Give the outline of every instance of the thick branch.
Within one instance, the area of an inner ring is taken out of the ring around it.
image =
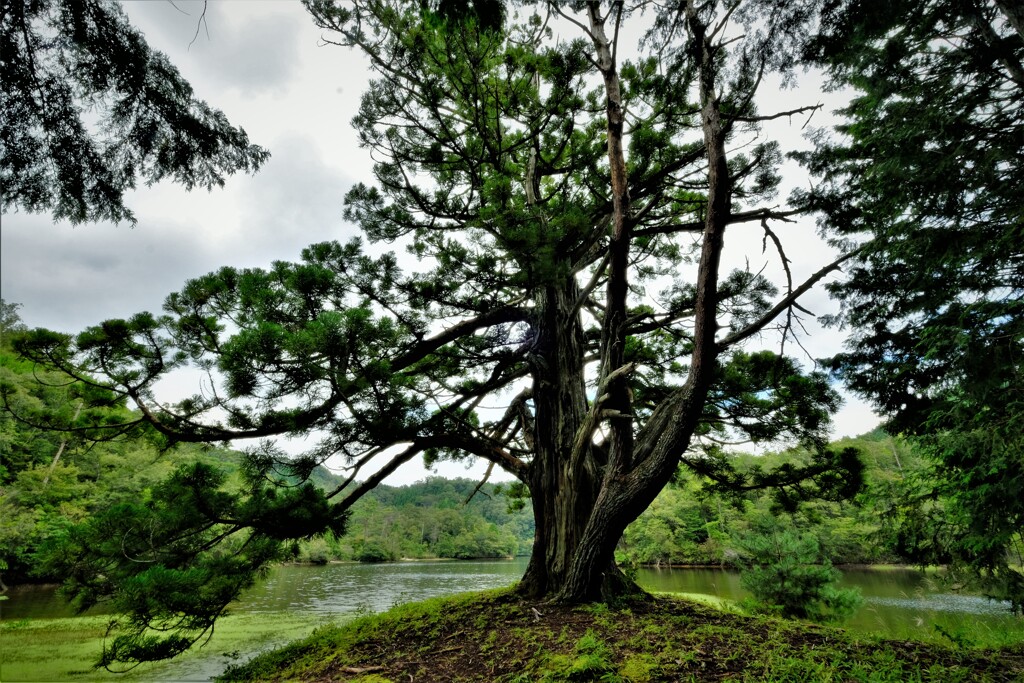
[[[391,360],[390,364],[393,371],[401,370],[417,362],[447,344],[459,338],[473,333],[481,329],[507,323],[525,321],[529,319],[527,313],[524,309],[513,306],[507,306],[489,311],[470,319],[458,323],[438,334],[423,341],[404,353]]]
[[[600,15],[598,2],[589,2],[587,8],[590,30],[596,53],[596,62],[604,80],[607,122],[607,150],[612,192],[612,232],[609,247],[607,294],[602,340],[602,384],[606,386],[608,395],[605,408],[622,415],[630,415],[632,411],[630,394],[625,372],[621,371],[625,363],[629,257],[631,242],[630,195],[623,144],[624,114],[617,64],[604,25],[605,18]],[[631,421],[617,420],[611,424],[609,443],[609,471],[627,471],[632,460],[633,442],[633,427]],[[584,427],[578,433],[573,462],[587,449],[580,447],[580,440],[591,438]]]
[[[166,422],[144,401],[139,393],[132,391],[129,395],[145,418],[157,431],[175,441],[186,443],[197,443],[252,438],[262,438],[290,432],[297,432],[315,427],[319,421],[327,417],[342,403],[346,396],[342,394],[334,394],[331,398],[313,409],[293,415],[292,423],[285,427],[275,424],[247,430],[235,430],[198,423],[165,410],[172,420],[189,426],[191,431],[183,431]]]
[[[731,225],[768,219],[786,220],[787,218],[805,213],[803,209],[795,209],[783,211],[777,211],[770,209],[758,209],[748,211],[733,213],[728,216],[727,225]],[[662,234],[673,234],[683,232],[697,232],[702,231],[705,225],[704,221],[693,221],[685,223],[665,225],[650,228],[642,228],[634,231],[634,235],[638,237],[644,237]]]
[[[339,504],[341,509],[347,509],[364,495],[378,486],[384,479],[392,474],[401,466],[430,446],[420,441],[411,445],[404,451],[392,457],[390,461],[349,493]]]
[[[635,364],[629,363],[617,369],[604,378],[598,387],[595,399],[577,432],[570,459],[571,462],[576,462],[586,451],[598,426],[604,418],[626,416],[615,410],[607,408],[606,404],[610,396],[607,392],[608,386],[614,382],[624,381],[635,369]]]
[[[480,492],[485,483],[487,482],[493,471],[494,466],[494,462],[489,462],[488,467],[484,475],[467,497],[463,504],[468,505],[479,491]]]

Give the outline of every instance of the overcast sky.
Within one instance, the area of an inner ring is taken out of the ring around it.
[[[256,176],[230,176],[224,190],[190,192],[169,182],[135,191],[126,200],[138,219],[138,225],[87,224],[75,227],[43,215],[3,214],[0,235],[0,292],[7,302],[21,303],[21,316],[28,326],[73,332],[109,318],[126,317],[143,310],[159,312],[165,295],[180,288],[185,281],[224,265],[240,267],[266,266],[275,260],[296,260],[303,246],[325,240],[346,241],[359,230],[341,219],[342,197],[355,181],[371,182],[369,152],[358,147],[350,123],[370,76],[362,58],[352,50],[321,44],[319,31],[298,2],[211,2],[196,36],[202,3],[182,0],[175,2],[131,2],[124,5],[132,23],[143,31],[152,47],[165,52],[195,89],[197,96],[225,112],[231,122],[244,128],[252,141],[271,150],[272,158]],[[795,276],[810,274],[830,259],[810,220],[783,228]],[[879,420],[864,404],[851,398],[835,419],[834,436],[856,435],[872,429]],[[761,267],[759,228],[729,231],[727,260],[737,265],[750,258],[754,269]],[[827,101],[815,83],[794,91],[769,93],[763,113],[776,101],[780,110]],[[811,321],[805,346],[813,358],[839,351],[842,336],[833,330],[822,331]],[[770,134],[798,146],[803,118],[774,123]],[[820,289],[803,300],[814,313],[823,314],[834,308]],[[393,476],[388,483],[410,483],[427,475],[421,467],[410,467]],[[460,465],[439,472],[449,476],[468,474]],[[789,184],[807,182],[791,172]]]

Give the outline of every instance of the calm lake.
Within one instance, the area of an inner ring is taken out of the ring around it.
[[[284,566],[274,569],[268,579],[247,593],[231,612],[235,614],[308,616],[311,631],[315,625],[360,613],[381,611],[400,603],[441,595],[506,586],[517,580],[525,569],[526,559],[507,561],[447,561],[380,564],[334,564],[322,566]],[[853,630],[897,638],[938,639],[937,627],[972,640],[986,631],[1024,640],[1024,620],[1010,615],[1004,605],[980,597],[946,593],[925,573],[905,569],[845,570],[843,583],[860,588],[865,603],[856,616],[844,625]],[[737,573],[722,569],[640,569],[637,578],[642,586],[651,591],[705,594],[735,601],[745,597]],[[10,599],[0,604],[0,617],[5,622],[28,619],[54,619],[73,615],[48,587],[13,587],[8,594]],[[202,675],[214,675],[224,667],[209,661],[205,666]],[[274,633],[274,618],[265,619],[268,634]],[[185,672],[168,673],[160,677],[169,681]],[[272,640],[263,642],[263,648],[282,644]],[[199,675],[201,670],[192,670],[190,678]]]

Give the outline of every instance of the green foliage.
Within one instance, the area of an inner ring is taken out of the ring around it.
[[[116,439],[93,443],[71,434],[36,429],[26,419],[62,419],[70,422],[79,405],[83,405],[80,416],[92,416],[100,422],[120,422],[131,414],[114,404],[92,403],[100,393],[80,384],[69,384],[19,358],[6,345],[0,348],[0,367],[8,410],[0,413],[0,427],[5,494],[0,500],[0,544],[14,580],[25,581],[33,568],[37,580],[59,581],[65,577],[57,567],[41,567],[35,555],[42,545],[67,535],[69,526],[84,523],[125,502],[152,504],[155,493],[180,465],[206,464],[189,475],[196,487],[180,486],[163,498],[178,498],[183,508],[225,514],[218,506],[241,489],[252,493],[236,504],[237,521],[272,539],[299,540],[299,560],[314,562],[344,559],[392,560],[402,557],[504,557],[528,552],[533,540],[533,520],[526,510],[510,516],[507,498],[494,486],[486,483],[467,505],[463,505],[477,483],[467,480],[430,479],[411,488],[379,487],[353,509],[350,535],[323,533],[322,520],[331,514],[326,501],[309,484],[327,492],[344,481],[308,460],[291,458],[263,443],[245,454],[184,443],[163,453],[130,432]],[[204,500],[209,490],[198,482],[204,477],[222,478],[225,490]],[[10,329],[20,331],[15,308],[11,307]],[[288,482],[286,487],[273,486],[272,482]]]
[[[840,575],[823,555],[816,539],[811,534],[802,534],[770,520],[742,538],[738,544],[745,556],[742,560],[747,567],[742,574],[742,585],[753,594],[760,608],[779,613],[784,617],[828,621],[840,620],[853,614],[862,602],[857,590],[836,588]]]
[[[384,545],[375,541],[367,541],[360,539],[353,541],[353,559],[362,562],[370,563],[394,561],[399,559],[398,555],[384,547]]]
[[[293,484],[273,471],[266,450],[255,450],[252,462],[228,452],[186,444],[165,454],[157,451],[140,430],[131,429],[133,414],[88,376],[70,384],[17,357],[8,345],[21,339],[16,319],[11,318],[0,349],[0,385],[6,410],[0,416],[4,495],[0,500],[0,556],[16,579],[23,580],[31,570],[39,580],[64,580],[63,589],[81,610],[109,600],[123,615],[112,623],[100,663],[107,667],[175,656],[207,633],[228,605],[272,563],[283,558],[284,541],[343,532],[346,513],[329,504],[322,491],[307,483]],[[85,435],[103,434],[101,441],[83,439],[81,431],[42,431],[33,422],[37,419],[72,427],[89,422]],[[40,336],[59,344],[62,336],[42,332]]]
[[[792,215],[769,204],[779,184],[780,145],[757,139],[757,89],[766,75],[792,76],[814,7],[761,1],[656,7],[650,20],[620,3],[538,3],[511,13],[492,2],[424,3],[307,0],[306,7],[329,41],[365,53],[373,75],[351,127],[373,159],[374,183],[356,183],[346,195],[344,216],[371,242],[401,242],[420,262],[403,273],[395,255],[364,246],[361,238],[312,245],[294,262],[243,270],[227,267],[191,281],[166,299],[164,311],[105,321],[72,337],[39,330],[22,335],[16,346],[27,358],[139,410],[117,425],[90,411],[74,426],[93,439],[145,423],[162,446],[285,437],[310,444],[301,457],[289,461],[268,442],[247,452],[236,486],[195,465],[153,489],[152,504],[124,510],[126,517],[175,531],[167,569],[186,572],[222,552],[243,560],[235,585],[260,564],[246,552],[340,528],[345,513],[387,476],[417,455],[433,462],[482,458],[512,474],[530,494],[540,540],[522,590],[578,602],[630,587],[605,578],[618,535],[671,479],[680,463],[725,491],[776,490],[779,504],[790,508],[814,495],[834,500],[854,494],[862,479],[856,452],[824,448],[830,414],[839,403],[827,377],[780,353],[743,351],[742,343],[776,327],[788,339],[796,328],[796,299],[840,264],[840,260],[795,283],[771,222]],[[432,537],[438,553],[458,557],[515,553],[520,534],[444,509],[415,530],[323,538],[373,559],[423,552]],[[778,249],[786,285],[772,284],[753,265],[728,273],[721,268],[725,232],[759,224]],[[800,463],[738,469],[716,445],[736,439],[807,447]],[[210,376],[211,388],[172,405],[157,401],[155,386],[166,374],[187,366]],[[353,475],[327,500],[306,481],[328,458],[342,462]],[[133,576],[120,547],[97,546],[119,572],[98,572],[125,582]],[[692,513],[683,523],[696,544],[714,537],[702,510],[703,532]],[[560,13],[574,14],[575,39],[556,35],[551,22]],[[139,658],[134,645],[156,646],[138,629],[119,655]],[[366,524],[407,523],[380,506]],[[68,423],[54,410],[38,424],[67,431]],[[160,556],[160,548],[132,547],[132,557]],[[744,26],[737,39],[721,29],[733,20]],[[179,510],[169,490],[197,511]]]
[[[823,225],[843,243],[863,242],[848,277],[830,287],[843,306],[838,320],[853,332],[847,351],[832,360],[832,366],[855,391],[872,400],[890,420],[890,430],[916,437],[919,448],[933,463],[932,483],[904,507],[917,520],[905,536],[917,538],[921,560],[949,559],[975,575],[993,596],[1011,600],[1019,611],[1024,605],[1020,528],[1024,528],[1024,441],[1024,385],[1020,359],[1024,356],[1024,222],[1019,178],[1024,170],[1020,153],[1024,130],[1024,40],[1016,3],[931,0],[924,2],[839,2],[830,4],[811,54],[828,71],[833,86],[855,89],[836,138],[821,136],[817,152],[804,156],[811,170],[823,178],[807,201],[823,211]],[[940,498],[942,515],[931,515]]]
[[[135,222],[131,210],[124,205],[124,194],[140,180],[150,185],[168,177],[188,188],[222,186],[226,175],[239,171],[257,171],[269,156],[265,150],[250,143],[243,129],[231,127],[223,113],[194,98],[192,88],[162,53],[151,50],[142,34],[130,25],[118,4],[93,0],[13,2],[0,20],[0,43],[3,53],[0,107],[5,113],[0,126],[0,184],[4,185],[2,208],[51,213],[56,218],[79,222],[105,220]]]
[[[166,300],[166,315],[143,314],[103,323],[72,338],[38,332],[18,346],[26,355],[78,377],[101,374],[104,386],[149,405],[151,386],[164,374],[187,364],[216,372],[217,391],[143,413],[168,440],[219,441],[248,437],[323,435],[308,455],[320,461],[338,453],[351,463],[400,443],[430,458],[491,457],[523,479],[533,456],[531,416],[487,424],[475,412],[486,395],[501,396],[526,377],[573,386],[575,422],[588,411],[585,368],[603,347],[602,321],[580,315],[597,310],[608,212],[607,118],[588,40],[555,41],[538,13],[495,20],[492,12],[470,13],[312,1],[306,4],[317,24],[338,42],[370,52],[376,78],[364,97],[353,127],[374,154],[377,186],[355,185],[346,198],[346,214],[372,241],[404,239],[425,264],[421,272],[401,273],[393,254],[370,258],[359,241],[312,245],[298,262],[242,271],[228,267],[190,282]],[[631,119],[633,199],[646,207],[634,217],[636,286],[665,276],[662,315],[628,290],[629,329],[626,340],[637,366],[629,380],[637,398],[637,427],[671,396],[680,401],[695,347],[690,325],[697,288],[680,275],[680,263],[697,258],[689,233],[699,228],[705,209],[704,138],[692,93],[697,73],[681,36],[665,26],[648,37],[665,48],[621,66]],[[736,432],[758,439],[819,441],[836,398],[823,378],[776,354],[743,354],[732,347],[768,323],[778,288],[749,270],[710,275],[716,282],[714,303],[704,315],[729,322],[732,340],[701,367],[720,367],[712,402],[698,406],[702,431],[718,438]],[[731,161],[729,186],[739,223],[771,216],[740,208],[771,195],[778,180],[771,168],[781,160],[775,144],[766,143]],[[765,69],[792,68],[791,34],[801,33],[805,15],[775,12],[770,16],[787,37],[759,33],[752,39]],[[723,99],[730,116],[753,116],[754,63],[743,56],[727,80],[733,94]],[[571,339],[573,363],[558,377],[547,377],[559,338]],[[501,460],[483,435],[498,429],[514,445]],[[550,413],[554,401],[534,402],[527,412]],[[588,472],[599,472],[601,454],[589,455]],[[579,301],[581,283],[595,281]],[[455,42],[447,22],[459,23]]]
[[[738,541],[769,518],[783,516],[787,507],[794,511],[790,517],[802,533],[814,535],[824,557],[836,563],[865,564],[914,561],[916,557],[900,533],[907,533],[905,500],[913,488],[932,481],[922,453],[903,440],[897,440],[880,431],[830,444],[829,448],[838,453],[854,448],[862,460],[865,488],[852,500],[835,500],[791,491],[781,494],[770,486],[749,489],[741,494],[699,477],[682,477],[661,492],[649,508],[626,530],[617,550],[620,561],[635,564],[679,564],[739,566]],[[721,454],[729,468],[744,472],[762,472],[755,476],[765,481],[766,475],[785,465],[800,467],[813,458],[805,451],[775,452],[756,456],[741,453]]]
[[[623,562],[658,565],[665,564],[722,564],[726,559],[729,519],[732,508],[718,499],[701,494],[699,486],[693,478],[682,484],[666,488],[643,514],[626,529],[618,546]]]
[[[736,352],[719,365],[717,380],[708,401],[709,409],[720,411],[719,420],[709,420],[714,431],[722,430],[725,425],[731,426],[748,440],[759,443],[772,441],[783,435],[792,442],[813,446],[823,446],[822,430],[840,404],[839,394],[830,386],[825,372],[804,372],[795,360],[769,351],[753,353]]]
[[[6,346],[9,342],[9,335],[19,332],[24,332],[27,328],[21,320],[18,310],[22,304],[7,302],[0,298],[0,342]]]
[[[10,347],[24,331],[15,306],[3,303],[5,331],[0,342],[0,391],[5,409],[0,412],[0,485],[5,489],[0,501],[0,557],[8,563],[11,578],[21,582],[37,564],[32,555],[47,539],[126,496],[135,496],[169,473],[176,462],[202,456],[196,447],[162,459],[149,443],[129,440],[90,442],[79,432],[59,432],[37,429],[36,421],[51,421],[67,428],[80,426],[83,420],[121,424],[130,414],[107,393],[87,385],[73,384],[18,357]]]
[[[153,488],[144,501],[124,501],[97,512],[82,523],[51,539],[43,552],[41,573],[63,577],[62,591],[82,610],[108,599],[123,616],[113,621],[99,665],[132,664],[174,657],[205,636],[228,605],[258,578],[271,562],[283,559],[283,540],[307,537],[329,530],[341,534],[346,516],[332,511],[320,492],[310,485],[278,491],[267,486],[242,490],[227,486],[224,471],[205,463],[198,462],[180,467]],[[279,514],[284,499],[288,515]],[[294,525],[286,530],[281,521],[291,521]]]

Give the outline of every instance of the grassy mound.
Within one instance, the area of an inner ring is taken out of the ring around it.
[[[684,599],[664,596],[615,606],[595,605],[573,608],[522,599],[508,590],[443,598],[399,606],[386,613],[316,630],[310,637],[228,671],[222,680],[352,681],[371,683],[418,681],[501,681],[511,683],[573,681],[631,682],[744,680],[749,681],[1024,681],[1024,645],[998,650],[959,649],[904,641],[858,640],[839,629],[730,613]]]

